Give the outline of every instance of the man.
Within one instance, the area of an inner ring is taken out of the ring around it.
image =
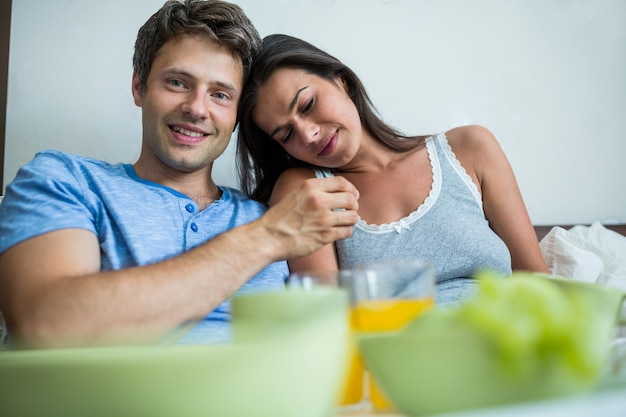
[[[357,218],[356,189],[340,178],[307,182],[283,202],[269,210],[235,190],[216,185],[211,178],[212,163],[225,150],[235,126],[238,98],[251,61],[261,42],[258,33],[238,6],[218,0],[180,2],[173,0],[167,3],[139,29],[133,60],[132,92],[135,104],[142,109],[142,150],[135,164],[112,164],[55,151],[41,152],[19,171],[0,206],[0,307],[16,348],[60,347],[128,343],[162,342],[183,336],[182,342],[203,342],[224,340],[228,337],[229,299],[234,293],[280,289],[288,272],[284,260],[304,256],[335,240],[348,237]]]

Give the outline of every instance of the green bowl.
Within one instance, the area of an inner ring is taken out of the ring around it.
[[[466,325],[443,320],[440,324],[434,321],[428,326],[410,326],[401,332],[363,335],[357,339],[364,361],[381,388],[398,410],[408,415],[415,416],[474,409],[575,394],[588,391],[597,385],[601,372],[595,377],[584,377],[564,369],[559,359],[547,361],[530,373],[521,376],[508,374],[497,359],[498,355],[491,340]],[[616,321],[623,299],[623,293],[594,286],[583,285],[567,280],[557,279],[559,286],[578,295],[594,309],[595,330],[588,336],[593,338],[591,353],[603,358],[608,356],[608,343],[613,335]]]
[[[485,339],[475,334],[458,333],[426,337],[403,335],[374,335],[361,337],[359,341],[364,362],[383,391],[397,408],[408,415],[415,416],[472,409],[582,392],[590,387],[590,383],[583,383],[551,369],[544,369],[532,377],[519,380],[508,379],[494,359],[495,353]]]
[[[348,334],[346,319],[347,299],[344,293],[317,297],[315,302],[334,305],[330,313],[301,317],[298,328],[286,333],[275,332],[272,336],[220,345],[91,348],[6,352],[0,354],[0,416],[15,417],[74,417],[118,416],[141,417],[198,417],[202,416],[239,417],[245,416],[288,417],[298,416],[317,417],[327,415],[332,406],[340,382]],[[279,296],[267,294],[266,298],[276,305],[293,304],[289,293]],[[325,337],[319,337],[321,321],[328,328]],[[303,300],[308,296],[298,295],[298,299]]]

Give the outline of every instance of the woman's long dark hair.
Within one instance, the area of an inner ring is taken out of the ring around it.
[[[259,91],[273,73],[282,68],[300,69],[331,81],[339,77],[346,83],[348,94],[355,104],[364,129],[376,139],[392,150],[399,152],[408,151],[423,143],[424,137],[406,136],[382,121],[368,95],[361,81],[352,70],[334,57],[309,43],[291,36],[275,33],[264,38],[261,50],[253,61],[248,80],[244,86],[238,109],[238,125],[237,164],[242,191],[257,201],[267,203],[275,183],[282,172],[291,167],[311,165],[290,156],[279,143],[261,130],[253,121],[252,114],[257,103]]]

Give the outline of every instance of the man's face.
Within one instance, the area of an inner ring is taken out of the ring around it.
[[[138,74],[133,75],[133,96],[136,105],[142,107],[143,142],[139,162],[144,170],[157,171],[166,175],[193,172],[204,169],[210,170],[213,162],[224,150],[228,144],[236,122],[237,103],[242,89],[242,66],[228,51],[210,40],[199,36],[184,35],[168,41],[157,53],[147,80],[147,87],[144,94],[140,94]]]

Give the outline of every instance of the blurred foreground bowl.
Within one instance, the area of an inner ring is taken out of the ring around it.
[[[498,358],[496,347],[490,338],[460,320],[449,320],[445,314],[434,313],[428,325],[410,326],[402,332],[361,335],[358,341],[364,361],[381,388],[400,412],[413,416],[459,411],[575,394],[591,390],[600,380],[603,371],[583,377],[564,365],[558,352],[548,358],[541,359],[531,372],[521,375],[512,375],[506,372]],[[562,279],[554,279],[555,283],[569,296],[575,296],[593,316],[589,332],[579,336],[587,339],[584,347],[596,361],[590,363],[605,363],[609,352],[609,342],[613,336],[618,314],[625,296],[621,292]],[[426,318],[428,314],[417,319],[413,324]]]
[[[267,295],[276,306],[284,303],[293,304],[294,296],[308,305],[331,306],[324,314],[303,316],[297,329],[288,325],[289,332],[275,332],[271,337],[219,345],[93,348],[8,352],[0,353],[0,416],[15,417],[64,416],[194,417],[207,416],[234,417],[250,416],[269,417],[318,417],[326,415],[331,408],[340,380],[348,334],[346,319],[347,297],[338,291],[325,294]],[[321,322],[325,327],[324,336],[320,337]]]

